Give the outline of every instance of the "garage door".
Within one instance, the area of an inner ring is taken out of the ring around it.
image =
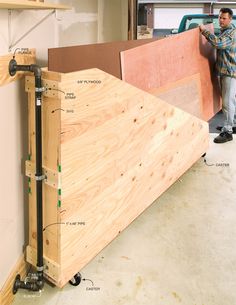
[[[203,8],[161,8],[158,7],[154,8],[154,28],[157,29],[169,29],[178,28],[183,15],[190,14],[202,14],[203,12]]]

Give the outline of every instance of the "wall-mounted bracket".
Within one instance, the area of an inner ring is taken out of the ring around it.
[[[12,9],[8,9],[8,51],[11,52],[13,48],[14,47],[23,39],[29,34],[42,23],[52,15],[55,14],[56,17],[56,9],[54,9],[51,11],[40,20],[34,25],[26,32],[19,38],[15,41],[12,41]]]

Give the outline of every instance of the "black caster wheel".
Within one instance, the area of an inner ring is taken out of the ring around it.
[[[80,273],[76,273],[74,276],[69,282],[72,286],[78,286],[81,282],[81,280],[82,278]]]

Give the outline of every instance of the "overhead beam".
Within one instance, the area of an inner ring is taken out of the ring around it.
[[[128,0],[128,40],[138,39],[137,38],[137,0]]]

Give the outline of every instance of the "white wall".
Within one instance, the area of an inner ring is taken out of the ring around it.
[[[23,81],[17,81],[4,86],[0,86],[0,103],[1,107],[0,116],[0,141],[1,145],[0,154],[0,241],[1,248],[0,261],[0,290],[22,253],[23,247],[27,242],[28,215],[27,210],[27,180],[24,175],[24,163],[27,157],[27,97],[24,91],[24,86]],[[37,62],[40,66],[47,66],[47,56],[48,48],[62,46],[96,43],[99,37],[103,41],[126,39],[127,32],[126,11],[128,0],[73,0],[69,1],[61,0],[56,2],[74,6],[71,11],[63,12],[57,11],[56,16],[51,16],[36,28],[26,37],[13,48],[36,48]],[[17,10],[12,13],[12,25],[11,42],[14,42],[40,20],[49,13],[49,11],[27,10]],[[9,44],[8,39],[9,35],[8,30],[8,11],[0,8],[0,56],[8,53],[8,48]]]
[[[64,13],[58,13],[63,16],[59,22],[58,20],[58,46],[66,46],[83,44],[96,43],[97,41],[98,14],[98,0],[88,0],[84,1],[80,0],[63,1],[63,2],[73,7],[72,10],[67,11]]]
[[[24,213],[25,209],[24,196],[24,181],[21,166],[23,156],[26,156],[26,142],[24,138],[26,135],[26,115],[27,110],[26,105],[26,101],[22,100],[20,92],[20,83],[10,83],[12,84],[0,88],[0,102],[1,106],[0,119],[0,139],[1,143],[0,156],[0,166],[1,170],[0,175],[0,207],[1,211],[0,216],[0,230],[1,234],[0,241],[1,245],[0,266],[0,287],[2,286],[19,257],[22,252],[24,241]]]
[[[128,14],[128,0],[88,0],[84,1],[72,0],[66,4],[74,6],[73,9],[64,13],[61,19],[58,23],[58,45],[62,47],[65,46],[88,44],[99,42],[105,42],[119,40],[127,40]]]
[[[101,42],[115,41],[123,40],[127,40],[128,26],[128,0],[98,0],[98,41]]]
[[[26,178],[24,177],[23,164],[27,156],[27,97],[24,92],[23,81],[17,81],[0,87],[0,103],[1,107],[0,116],[0,141],[1,145],[0,154],[0,230],[1,234],[0,239],[1,248],[0,263],[0,287],[3,285],[12,269],[21,255],[23,250],[27,236],[26,231],[28,225],[23,223],[27,218],[27,199]],[[37,52],[38,62],[45,66],[47,59],[47,48],[55,45],[55,22],[53,17],[50,17],[42,24],[14,47],[21,47],[36,48]],[[27,11],[17,10],[12,13],[12,41],[16,41],[21,36],[42,17],[49,11]],[[0,56],[8,53],[8,10],[0,10]]]

